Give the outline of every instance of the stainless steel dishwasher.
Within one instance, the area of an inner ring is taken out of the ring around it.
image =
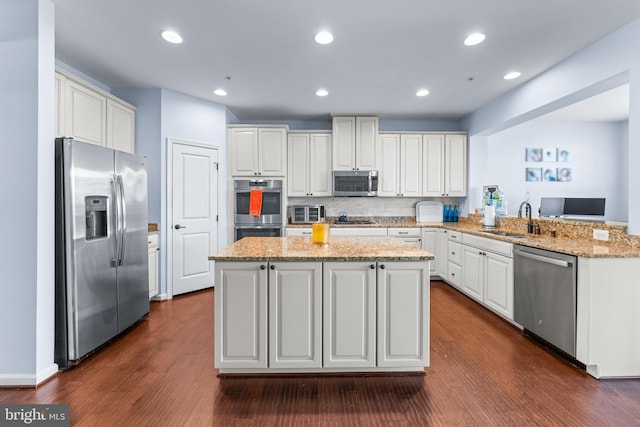
[[[524,328],[525,333],[540,338],[575,359],[576,350],[577,258],[573,256],[514,244],[514,320]]]

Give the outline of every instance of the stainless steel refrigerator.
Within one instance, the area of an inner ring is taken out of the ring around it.
[[[63,369],[75,365],[86,356],[134,324],[149,312],[147,176],[144,158],[128,153],[67,138],[57,138],[56,143],[56,319],[55,361]]]

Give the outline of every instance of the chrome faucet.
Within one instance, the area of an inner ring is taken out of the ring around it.
[[[534,229],[532,219],[532,208],[529,202],[529,194],[527,191],[526,196],[526,200],[522,202],[519,208],[518,213],[518,218],[522,218],[523,210],[524,207],[524,215],[528,216],[527,231],[529,233],[533,233]]]
[[[528,218],[528,219],[530,223],[532,219],[531,214],[532,209],[530,204],[527,200],[521,203],[521,204],[518,211],[518,218],[522,218],[523,209],[524,207],[524,213]]]

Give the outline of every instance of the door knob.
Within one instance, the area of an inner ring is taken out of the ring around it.
[[[177,230],[181,229],[182,228],[186,228],[186,226],[182,226],[179,224],[177,224],[173,227]]]

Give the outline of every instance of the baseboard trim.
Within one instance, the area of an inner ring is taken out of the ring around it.
[[[58,372],[58,365],[54,363],[36,374],[0,374],[0,387],[36,387],[43,382],[47,380]]]

